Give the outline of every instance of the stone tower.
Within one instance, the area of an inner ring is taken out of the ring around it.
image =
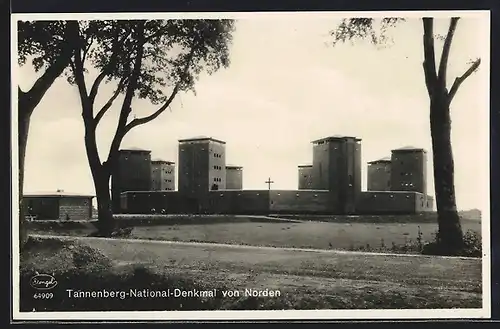
[[[118,158],[112,171],[111,187],[112,203],[113,212],[118,214],[121,210],[121,205],[120,197],[121,193],[128,191],[151,191],[151,151],[138,148],[131,148],[129,149],[123,149],[119,151]]]
[[[368,161],[367,186],[367,191],[391,191],[391,161],[390,157],[386,157],[381,159],[369,162]]]
[[[396,191],[412,191],[427,194],[427,153],[425,149],[408,146],[401,148],[392,150],[391,163],[391,190]]]
[[[204,195],[211,190],[220,190],[226,188],[225,142],[209,137],[197,137],[195,138],[185,139],[179,140],[179,157],[178,161],[179,169],[178,191],[186,195],[199,197]]]
[[[151,191],[175,191],[175,163],[171,161],[167,161],[159,159],[155,159],[151,161]]]
[[[313,157],[312,180],[312,188],[320,190],[329,190],[331,195],[332,210],[337,213],[344,214],[351,214],[355,213],[355,208],[357,198],[361,191],[361,139],[355,137],[343,136],[332,136],[313,141]]]

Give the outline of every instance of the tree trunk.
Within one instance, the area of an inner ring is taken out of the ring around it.
[[[98,230],[100,236],[110,237],[113,232],[115,228],[115,224],[112,211],[111,204],[111,200],[109,188],[109,184],[110,176],[105,170],[101,170],[101,172],[94,176],[94,183],[96,191],[97,200],[98,208]]]
[[[20,104],[19,103],[18,118],[18,142],[19,150],[18,148],[19,156],[19,195],[18,193],[19,201],[19,246],[21,252],[28,238],[23,201],[24,173],[24,168],[29,129],[30,119],[32,111],[27,109]]]
[[[98,208],[98,224],[97,226],[100,236],[111,236],[112,233],[115,227],[111,205],[111,200],[109,188],[111,173],[106,163],[102,164],[101,165],[96,143],[96,127],[92,121],[87,121],[84,119],[86,131],[85,138],[85,144],[87,157],[94,183]]]
[[[430,117],[431,134],[433,151],[435,191],[438,216],[438,231],[437,240],[440,252],[447,255],[456,255],[463,247],[463,234],[456,205],[454,181],[454,165],[451,142],[451,123],[449,106],[445,96],[441,94],[437,99],[431,100]]]
[[[60,54],[53,63],[49,66],[41,77],[36,80],[34,84],[28,92],[23,92],[18,86],[18,124],[19,168],[19,236],[20,251],[21,252],[28,237],[27,230],[25,223],[25,216],[23,202],[24,172],[25,156],[27,147],[30,119],[33,112],[55,80],[61,75],[70,62],[73,51],[71,44],[65,43]],[[67,35],[65,29],[65,39]]]

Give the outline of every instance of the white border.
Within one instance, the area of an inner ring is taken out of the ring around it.
[[[19,312],[19,236],[17,216],[19,212],[18,195],[18,138],[17,111],[17,34],[17,20],[56,20],[133,19],[214,18],[249,19],[265,19],[296,18],[309,19],[313,17],[345,18],[350,17],[419,17],[426,16],[430,17],[473,16],[483,19],[483,44],[488,55],[482,59],[480,70],[490,71],[490,12],[485,10],[477,11],[409,11],[359,12],[262,12],[242,13],[238,12],[222,13],[97,13],[85,14],[81,13],[47,14],[11,14],[11,41],[12,117],[12,167],[13,179],[12,203],[13,219],[12,226],[13,306],[13,320],[132,320],[279,320],[306,320],[387,319],[446,319],[469,318],[489,318],[491,314],[490,242],[490,191],[489,182],[490,164],[489,157],[490,147],[489,120],[485,122],[483,132],[484,141],[481,145],[488,158],[483,161],[485,165],[482,179],[485,183],[484,190],[485,200],[482,209],[482,241],[484,253],[482,259],[483,285],[483,309],[379,310],[296,310],[274,311],[182,311],[114,312]],[[486,103],[482,108],[486,112],[489,119],[489,99],[490,88],[489,79],[484,79],[484,86],[481,90]]]

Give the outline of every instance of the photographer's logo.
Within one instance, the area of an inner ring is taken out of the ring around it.
[[[37,274],[31,278],[30,283],[31,287],[32,287],[37,290],[50,290],[54,288],[57,284],[57,281],[54,276],[47,274]]]

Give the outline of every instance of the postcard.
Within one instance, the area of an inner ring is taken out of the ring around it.
[[[12,141],[13,192],[13,320],[283,320],[488,318],[490,314],[489,122],[490,20],[489,11],[338,12],[321,12],[46,14],[12,14]]]

